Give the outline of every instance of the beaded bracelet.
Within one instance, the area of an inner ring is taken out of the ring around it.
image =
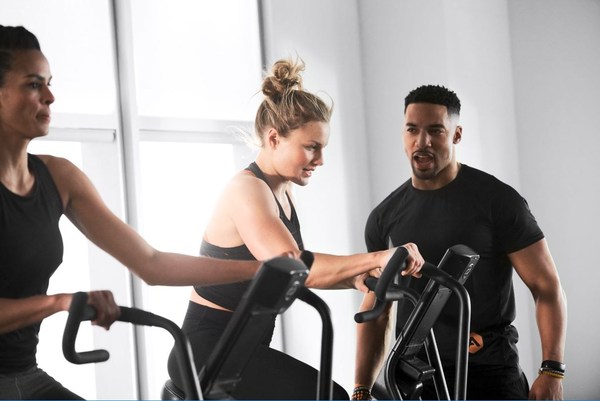
[[[370,400],[372,399],[370,390],[368,387],[364,386],[359,386],[354,388],[351,400]]]

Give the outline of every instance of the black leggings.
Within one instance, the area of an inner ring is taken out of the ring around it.
[[[316,399],[318,371],[312,367],[284,353],[273,349],[268,346],[270,335],[257,350],[255,355],[250,361],[244,372],[243,378],[232,395],[234,399]],[[195,365],[198,370],[204,365],[221,336],[225,327],[231,318],[232,313],[207,307],[190,302],[182,328],[188,337],[193,351]],[[174,351],[171,351],[168,363],[168,369],[171,380],[179,387],[183,388],[182,380],[178,367]],[[347,392],[338,384],[334,382],[333,399],[349,399]]]
[[[83,399],[64,387],[58,382],[41,369],[34,367],[24,372],[4,375],[0,374],[0,399],[8,399],[19,400],[30,399],[77,400]]]

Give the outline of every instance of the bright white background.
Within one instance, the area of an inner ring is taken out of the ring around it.
[[[331,141],[325,155],[325,166],[316,173],[309,186],[296,191],[306,246],[317,251],[343,254],[364,251],[363,226],[370,209],[410,175],[400,141],[403,99],[408,91],[426,82],[446,85],[457,91],[463,103],[464,138],[459,147],[459,160],[489,172],[514,186],[525,196],[545,232],[568,298],[569,319],[566,361],[565,398],[573,399],[600,398],[600,388],[593,367],[599,354],[600,319],[594,311],[596,286],[600,279],[594,251],[598,243],[600,191],[598,168],[600,109],[600,2],[593,0],[302,0],[265,0],[234,3],[222,8],[223,1],[166,2],[116,1],[117,21],[112,20],[112,3],[104,0],[0,0],[0,24],[23,23],[38,35],[53,69],[57,99],[52,137],[64,140],[39,143],[53,153],[66,152],[92,176],[111,208],[134,225],[156,246],[196,254],[203,221],[223,179],[244,165],[251,156],[233,137],[231,127],[246,126],[252,121],[260,82],[261,50],[268,65],[278,58],[299,55],[306,61],[305,83],[309,90],[326,92],[335,102]],[[124,328],[105,334],[94,330],[93,341],[111,350],[111,361],[92,368],[65,368],[60,355],[42,360],[41,365],[87,398],[156,398],[164,378],[163,350],[171,348],[169,339]],[[113,288],[123,304],[134,302],[157,312],[171,300],[173,319],[181,319],[189,289],[149,289],[134,280],[133,285],[115,262],[90,247],[82,252],[91,273],[78,273],[76,288]],[[361,297],[352,291],[319,291],[332,308],[335,326],[334,378],[351,391],[354,360],[354,314]],[[296,304],[285,318],[283,333],[287,352],[317,366],[320,328],[315,314]],[[516,277],[521,361],[531,381],[541,358],[531,298]],[[199,143],[220,143],[219,151],[207,150],[216,157],[208,169]],[[62,324],[48,324],[41,335],[48,337],[54,329],[58,343]],[[177,8],[191,4],[209,11],[178,12]],[[73,238],[67,247],[83,249],[84,239]],[[54,280],[67,287],[76,279],[69,277]],[[258,14],[262,17],[263,47],[258,32]],[[122,48],[115,51],[115,23]],[[74,145],[77,135],[85,139],[84,146]],[[171,33],[182,43],[164,39]],[[85,383],[99,383],[95,392]],[[215,83],[232,83],[222,90]]]

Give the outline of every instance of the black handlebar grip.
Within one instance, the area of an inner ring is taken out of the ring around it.
[[[314,261],[314,256],[312,252],[305,250],[303,250],[300,255],[300,257],[301,261],[305,264],[309,271]]]
[[[96,317],[96,310],[91,306],[87,304],[88,294],[84,292],[79,292],[74,294],[71,303],[63,337],[63,342],[62,344],[64,357],[70,362],[76,364],[82,364],[98,362],[102,362],[109,359],[109,353],[105,350],[98,350],[82,352],[75,351],[75,343],[81,321],[92,320]]]
[[[376,319],[378,316],[382,314],[385,308],[386,304],[387,303],[376,300],[375,304],[371,310],[360,312],[355,314],[354,319],[356,323],[361,323],[372,320]]]
[[[375,290],[375,294],[378,300],[385,301],[386,299],[386,292],[390,284],[392,284],[398,273],[406,267],[405,263],[408,256],[408,250],[404,247],[398,247],[386,265],[381,275],[378,280]]]
[[[367,287],[370,291],[375,291],[378,281],[378,279],[374,277],[370,276],[366,278],[364,282]]]
[[[365,284],[370,290],[374,291],[376,298],[373,308],[370,310],[356,313],[354,317],[355,322],[362,323],[366,321],[375,319],[378,316],[385,310],[386,300],[386,293],[389,287],[393,282],[399,271],[406,267],[406,260],[408,256],[408,250],[403,247],[398,247],[386,265],[379,279],[375,279],[374,277],[369,277],[365,280]]]

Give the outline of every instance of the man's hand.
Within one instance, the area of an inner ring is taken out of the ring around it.
[[[534,400],[563,400],[563,394],[562,379],[552,377],[548,375],[540,374],[533,383],[529,395],[529,399]]]

